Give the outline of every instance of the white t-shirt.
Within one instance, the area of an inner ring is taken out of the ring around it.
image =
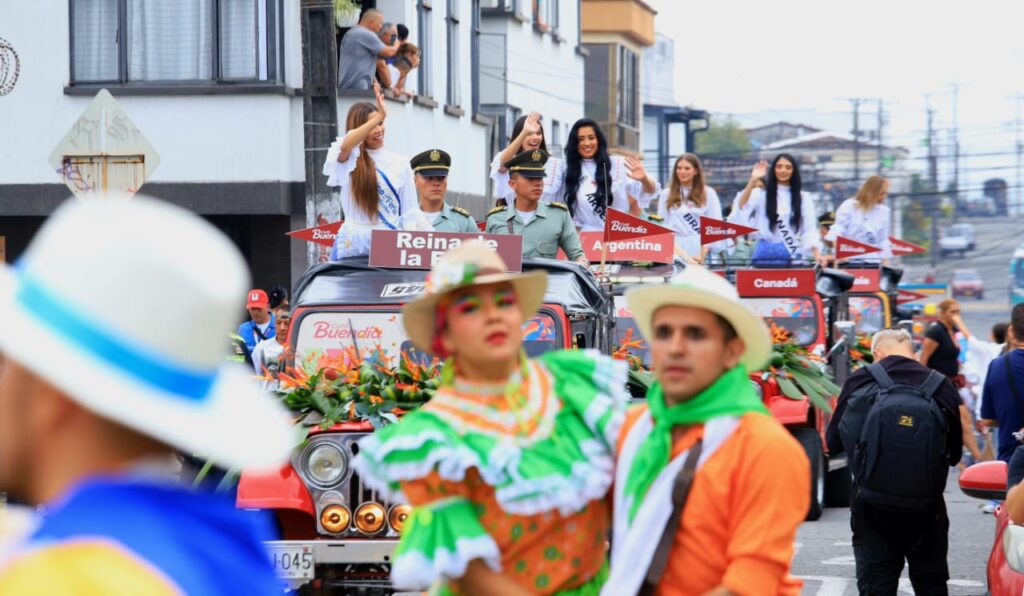
[[[545,172],[544,191],[540,201],[545,203],[556,202],[565,202],[562,193],[562,186],[564,178],[564,162],[559,158],[550,156],[545,165]],[[504,198],[509,206],[514,202],[515,194],[509,186],[509,171],[501,172],[501,151],[492,160],[490,174],[493,184],[493,195],[496,200]]]
[[[519,217],[523,221],[524,225],[529,223],[534,218],[536,214],[536,210],[530,211],[522,211],[515,209]]]
[[[798,228],[794,229],[790,222],[790,215],[792,211],[792,198],[790,186],[779,185],[777,197],[777,223],[774,231],[770,228],[766,208],[766,190],[753,188],[746,206],[740,210],[738,199],[734,205],[734,209],[730,215],[729,221],[758,228],[758,231],[749,236],[761,241],[786,243],[786,234],[796,247],[798,256],[811,257],[814,248],[818,247],[819,235],[817,229],[817,221],[812,200],[808,194],[803,194],[801,202],[801,221]]]
[[[374,229],[390,229],[377,214],[366,214],[356,205],[351,188],[351,177],[361,152],[361,146],[357,145],[343,163],[337,161],[341,148],[341,137],[329,147],[322,174],[328,176],[327,185],[341,188],[340,201],[345,220],[336,237],[334,251],[337,258],[369,254],[370,232]],[[388,195],[397,195],[399,206],[398,227],[407,230],[433,230],[432,225],[420,209],[418,196],[408,158],[398,153],[382,148],[368,151],[377,169],[378,190]]]
[[[432,224],[436,224],[437,219],[442,215],[442,211],[438,211],[436,212],[424,212],[424,215],[428,221]]]
[[[872,262],[878,262],[884,259],[892,258],[890,235],[891,223],[891,211],[889,207],[883,204],[877,204],[873,206],[866,212],[860,208],[855,198],[849,198],[843,202],[837,210],[834,224],[824,239],[834,243],[838,235],[873,246],[881,248],[881,251],[850,258],[851,261]]]
[[[625,165],[625,158],[613,154],[610,158],[610,172],[611,208],[629,213],[629,196],[637,200],[641,208],[646,209],[653,199],[657,197],[661,190],[658,184],[651,194],[644,191],[642,182],[628,177],[628,170]],[[597,166],[594,160],[582,160],[580,183],[577,192],[575,210],[573,217],[575,224],[582,232],[604,230],[604,218],[599,216],[593,203],[597,196]]]
[[[276,338],[272,338],[259,342],[256,346],[253,351],[252,357],[254,369],[257,375],[269,374],[269,376],[276,377],[281,370],[280,358],[284,352],[284,345],[278,342]],[[278,386],[278,381],[263,380],[259,381],[262,387],[269,390],[275,390]]]
[[[669,209],[667,205],[669,193],[669,189],[664,189],[660,194],[657,213],[665,219],[661,225],[674,230],[676,246],[680,248],[690,256],[696,257],[701,255],[700,230],[700,216],[722,220],[722,213],[719,197],[712,187],[704,186],[706,202],[702,207],[698,207],[688,200],[692,190],[684,187],[680,188],[683,200],[679,206]]]

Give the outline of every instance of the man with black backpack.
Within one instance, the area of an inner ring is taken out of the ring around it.
[[[960,397],[949,379],[915,361],[912,337],[905,331],[893,329],[876,333],[871,344],[875,363],[854,372],[844,385],[826,436],[831,455],[846,452],[853,478],[851,524],[859,594],[896,595],[904,561],[909,567],[909,576],[916,594],[947,595],[948,566],[947,561],[949,522],[943,497],[949,467],[960,460],[963,448],[959,409]]]

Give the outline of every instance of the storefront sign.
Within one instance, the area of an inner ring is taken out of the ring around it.
[[[343,222],[339,221],[299,230],[288,232],[287,235],[300,239],[331,247],[333,246],[337,234]]]
[[[701,245],[705,245],[711,243],[719,241],[733,239],[757,231],[757,228],[736,224],[729,222],[701,216],[700,219],[700,229]]]
[[[904,256],[914,254],[926,253],[928,250],[921,246],[902,240],[896,238],[890,237],[890,241],[892,246],[892,252],[894,256]]]
[[[880,291],[880,270],[876,269],[845,269],[844,272],[854,275],[854,283],[851,289],[852,292],[870,293]]]
[[[878,252],[882,249],[847,238],[839,236],[836,241],[836,258],[839,260],[852,257],[858,257]]]
[[[736,285],[738,293],[742,296],[812,296],[815,291],[815,272],[811,269],[745,269],[736,271]]]
[[[508,235],[436,232],[432,231],[374,230],[371,235],[369,262],[370,267],[410,269],[428,269],[447,251],[456,248],[466,241],[476,239],[484,241],[502,257],[509,271],[520,271],[522,267],[522,235]]]

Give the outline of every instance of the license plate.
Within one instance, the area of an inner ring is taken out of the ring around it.
[[[284,579],[295,579],[312,580],[314,576],[314,563],[313,550],[311,546],[276,546],[268,546],[275,571],[278,577]]]

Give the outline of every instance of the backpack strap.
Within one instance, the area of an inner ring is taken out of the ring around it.
[[[931,399],[942,385],[946,378],[945,376],[933,370],[928,373],[930,374],[922,386],[922,391],[925,397]]]
[[[881,364],[876,362],[868,365],[866,369],[883,391],[894,386],[894,384],[887,372]]]

